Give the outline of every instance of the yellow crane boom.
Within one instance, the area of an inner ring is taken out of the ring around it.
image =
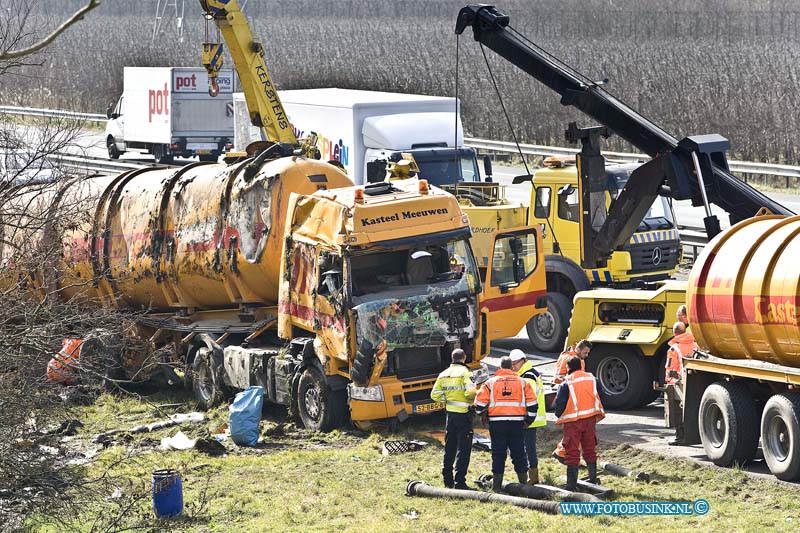
[[[264,59],[264,51],[262,45],[255,41],[249,25],[236,0],[199,0],[208,20],[214,21],[228,46],[241,82],[251,122],[262,130],[267,140],[297,145],[299,142],[292,129]],[[209,81],[209,92],[213,97],[219,90],[216,80],[224,58],[222,42],[204,42],[203,47],[203,63],[208,73]]]

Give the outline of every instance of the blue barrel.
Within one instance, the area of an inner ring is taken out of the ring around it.
[[[183,509],[183,499],[182,484],[180,473],[176,470],[170,469],[154,470],[152,476],[152,490],[153,506],[156,516],[160,518],[174,517],[180,515]]]

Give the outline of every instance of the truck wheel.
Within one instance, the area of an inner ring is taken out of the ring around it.
[[[195,397],[201,409],[207,410],[221,402],[223,396],[223,392],[217,384],[211,361],[211,350],[206,347],[199,347],[192,363],[192,384]]]
[[[800,394],[794,393],[773,395],[766,403],[761,420],[761,438],[763,453],[770,470],[777,478],[786,481],[795,481],[800,479]]]
[[[326,384],[323,376],[319,370],[313,367],[308,367],[302,373],[298,387],[298,406],[299,414],[304,426],[310,430],[327,432],[342,424],[347,411],[346,396],[346,391],[332,391]]]
[[[572,303],[563,293],[549,292],[547,296],[547,310],[531,318],[526,325],[526,330],[530,341],[535,350],[546,352],[556,352],[562,349],[565,341],[572,312]]]
[[[601,386],[601,400],[605,408],[625,410],[638,408],[643,405],[652,389],[651,367],[648,361],[628,347],[620,345],[599,345],[591,351],[586,363],[587,371],[593,373]]]
[[[154,144],[152,147],[152,152],[154,156],[156,163],[163,164],[169,164],[173,163],[174,157],[169,151],[167,146],[162,144]]]
[[[106,145],[107,143],[108,158],[114,160],[119,159],[121,153],[116,146],[116,142],[113,136],[108,136]]]
[[[699,430],[702,443],[707,456],[717,466],[741,465],[753,459],[757,450],[759,435],[759,428],[755,421],[759,419],[760,414],[746,385],[735,382],[716,382],[706,389],[701,399],[699,411]]]

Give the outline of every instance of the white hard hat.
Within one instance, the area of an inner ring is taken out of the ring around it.
[[[527,359],[524,352],[522,350],[518,349],[513,349],[509,354],[510,359],[514,362]]]

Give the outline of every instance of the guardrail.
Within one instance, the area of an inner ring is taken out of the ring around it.
[[[108,120],[104,114],[100,114],[82,113],[63,110],[56,110],[39,108],[35,108],[12,106],[0,106],[0,113],[15,115],[35,116],[55,118],[67,118],[79,120],[86,120],[100,122],[104,122]]]
[[[465,145],[478,149],[495,152],[517,154],[521,151],[525,155],[548,156],[562,156],[573,155],[581,151],[576,148],[568,148],[537,145],[520,144],[518,151],[516,143],[474,138],[464,138]],[[744,174],[744,181],[747,182],[747,175],[781,176],[786,178],[786,186],[789,187],[789,178],[800,178],[800,167],[778,164],[728,160],[730,171]],[[602,151],[603,155],[609,159],[618,162],[644,162],[651,158],[645,154]]]
[[[580,151],[576,148],[557,147],[538,145],[520,144],[518,149],[516,143],[476,138],[465,138],[465,145],[474,148],[494,152],[515,154],[521,152],[525,155],[547,156],[554,155],[574,155]],[[800,178],[800,166],[794,166],[778,164],[728,160],[729,166],[731,171],[744,174],[743,178],[746,183],[749,175],[780,176],[786,178],[786,187],[789,188],[789,178]],[[68,118],[101,122],[107,121],[106,115],[100,114],[83,113],[61,110],[13,106],[0,106],[0,113],[20,115],[37,116],[59,118]],[[637,162],[649,160],[649,156],[643,154],[605,151],[601,153],[609,159],[618,162]]]
[[[681,244],[682,245],[685,259],[691,258],[692,262],[696,259],[699,253],[708,242],[708,238],[704,228],[688,226],[679,226],[679,232]]]

